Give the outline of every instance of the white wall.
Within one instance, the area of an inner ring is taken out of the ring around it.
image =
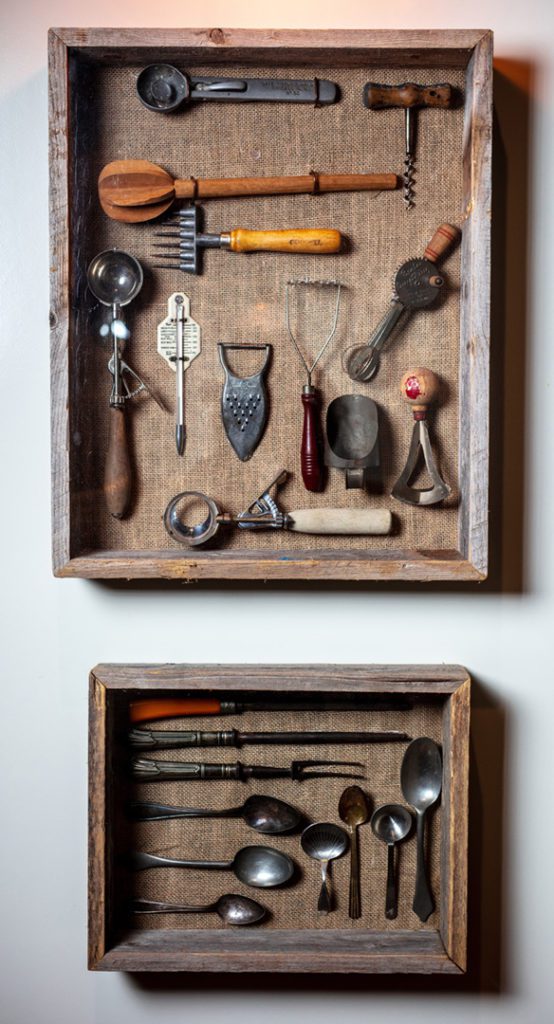
[[[88,0],[18,0],[2,9],[2,209],[0,243],[2,388],[0,392],[2,500],[2,684],[0,749],[3,765],[1,952],[5,1024],[133,1024],[224,1019],[243,1024],[312,1021],[328,1024],[347,1013],[350,1021],[467,1021],[539,1024],[552,1020],[552,804],[551,794],[554,699],[552,664],[554,578],[552,435],[554,431],[552,250],[554,197],[554,29],[551,0],[507,4],[502,0],[468,0],[457,6],[434,0],[371,5],[360,0],[286,0],[277,5],[206,0],[202,3]],[[493,386],[497,411],[504,396],[506,424],[495,436],[494,454],[505,515],[494,539],[503,541],[504,565],[493,584],[479,590],[420,588],[267,589],[109,586],[82,581],[55,581],[50,573],[49,468],[46,29],[51,25],[103,25],[400,28],[491,27],[496,33],[496,55],[512,62],[498,84],[500,128],[506,152],[506,231],[497,230],[497,358]],[[465,986],[448,981],[349,980],[280,978],[138,980],[122,975],[91,975],[85,969],[87,672],[98,661],[198,661],[211,660],[289,661],[461,661],[481,680],[476,721],[478,768],[475,779],[473,926],[482,949],[482,970]],[[530,80],[530,98],[509,82],[513,77]],[[496,858],[503,847],[502,871]]]

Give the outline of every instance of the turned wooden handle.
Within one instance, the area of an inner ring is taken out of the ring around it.
[[[129,712],[130,721],[136,723],[174,717],[188,716],[220,713],[221,705],[220,700],[209,698],[160,698],[156,699],[149,699],[130,703]]]
[[[428,244],[424,252],[424,258],[434,263],[442,256],[443,256],[450,247],[457,242],[461,235],[460,230],[455,226],[447,223],[443,223],[438,227]]]
[[[301,397],[304,409],[304,415],[301,448],[301,472],[305,488],[312,492],[320,492],[323,487],[323,473],[322,450],[319,422],[319,401],[316,390],[308,384],[304,389]]]
[[[369,82],[364,86],[363,95],[364,105],[371,109],[394,107],[410,108],[415,107],[431,107],[448,108],[452,103],[452,88],[448,83],[424,86],[413,83],[406,83],[398,85],[387,85]]]
[[[108,510],[113,517],[120,519],[125,516],[130,502],[132,482],[131,463],[127,435],[125,414],[123,409],[115,407],[110,407],[109,414],[109,436],[104,481],[104,491]]]
[[[234,252],[268,251],[310,253],[336,253],[341,249],[342,238],[340,232],[333,229],[300,229],[264,231],[260,230],[250,230],[238,228],[230,231],[230,249]]]
[[[387,535],[391,532],[392,522],[392,516],[390,510],[380,509],[321,508],[296,510],[290,513],[292,523],[289,527],[292,531],[302,533],[337,535]]]
[[[402,378],[400,386],[402,397],[411,406],[415,419],[426,419],[426,413],[429,406],[437,401],[440,387],[439,379],[433,372],[426,368],[419,367],[406,371]]]
[[[174,198],[214,198],[221,197],[311,193],[336,191],[395,190],[398,185],[398,175],[391,173],[357,174],[314,174],[305,175],[249,178],[192,179],[179,179],[174,182]],[[111,202],[118,202],[111,197]]]

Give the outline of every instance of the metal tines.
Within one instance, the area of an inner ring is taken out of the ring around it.
[[[335,335],[337,328],[340,306],[341,284],[333,280],[315,280],[307,278],[287,280],[285,290],[285,314],[287,331],[305,369],[307,376],[307,384],[311,386],[312,373]],[[331,330],[311,364],[307,362],[291,327],[290,316],[290,289],[301,287],[328,288],[336,288],[336,299]]]
[[[199,207],[195,204],[186,204],[178,211],[170,215],[161,226],[163,230],[156,233],[156,238],[179,238],[178,243],[171,243],[157,242],[158,249],[170,250],[162,253],[157,252],[153,254],[154,258],[163,259],[163,263],[152,264],[154,267],[164,269],[179,269],[192,274],[198,274],[198,250],[200,246],[205,247],[210,246],[210,236],[200,235],[198,230],[199,214]],[[212,236],[215,240],[212,247],[219,247],[219,236]]]

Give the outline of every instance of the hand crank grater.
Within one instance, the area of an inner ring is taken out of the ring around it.
[[[266,425],[268,413],[268,401],[264,378],[270,361],[272,348],[271,344],[234,344],[218,343],[219,358],[225,374],[225,381],[222,394],[221,409],[223,423],[229,442],[241,461],[249,461],[262,437]],[[226,353],[230,350],[256,350],[265,351],[265,360],[263,365],[257,374],[242,378],[235,375],[229,367]]]

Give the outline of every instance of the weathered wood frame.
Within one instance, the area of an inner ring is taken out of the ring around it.
[[[415,581],[484,580],[488,565],[489,353],[489,314],[492,104],[492,32],[481,30],[427,31],[283,31],[200,29],[74,29],[51,29],[49,41],[50,92],[52,411],[53,565],[56,576],[100,578],[246,579],[257,580],[410,580]],[[71,534],[70,420],[71,416],[71,343],[70,330],[71,274],[70,116],[69,69],[74,60],[125,63],[163,59],[178,62],[184,50],[193,59],[216,63],[234,60],[253,64],[334,62],[341,67],[369,61],[373,66],[449,66],[466,68],[464,127],[464,226],[462,246],[462,291],[460,337],[459,505],[457,550],[396,550],[388,552],[326,550],[305,552],[249,551],[224,552],[212,551],[79,551]]]
[[[315,666],[127,665],[98,665],[90,675],[89,775],[89,969],[97,970],[210,972],[437,973],[461,974],[466,970],[467,923],[467,876],[470,677],[462,666]],[[247,690],[265,692],[319,691],[403,694],[443,698],[443,782],[441,828],[441,898],[439,930],[386,932],[334,930],[267,931],[189,930],[133,930],[122,936],[111,934],[111,876],[114,846],[109,794],[112,777],[112,707],[122,690],[131,694],[182,689],[210,691]]]

